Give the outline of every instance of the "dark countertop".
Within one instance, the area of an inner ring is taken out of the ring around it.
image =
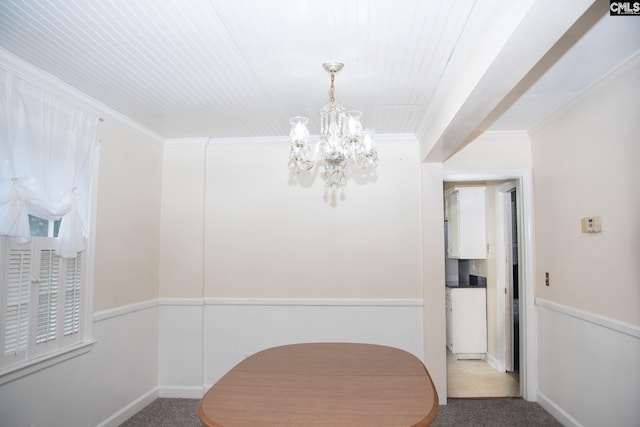
[[[457,283],[447,282],[446,285],[447,288],[486,288],[486,285],[471,285],[468,283]]]

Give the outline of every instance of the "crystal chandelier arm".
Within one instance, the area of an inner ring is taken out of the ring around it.
[[[312,158],[313,162],[316,163],[320,158],[320,150],[322,149],[321,145],[322,141],[321,141],[316,144],[315,145],[313,149]]]
[[[362,137],[356,145],[352,146],[351,158],[356,166],[361,169],[365,170],[376,166],[378,158],[377,151],[373,137],[373,131],[369,130],[363,130]]]
[[[319,142],[317,144],[315,150],[316,157],[317,155],[321,149],[325,152],[329,151],[331,150],[331,146],[327,139],[325,138],[321,138]]]

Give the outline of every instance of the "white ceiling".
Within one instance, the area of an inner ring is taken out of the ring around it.
[[[289,133],[288,117],[309,115],[311,129],[318,129],[319,108],[327,99],[329,78],[321,63],[336,60],[346,64],[336,77],[336,100],[349,108],[363,110],[363,123],[378,133],[411,134],[427,141],[427,151],[439,140],[445,141],[440,156],[444,158],[456,149],[446,145],[447,134],[460,140],[481,127],[499,130],[526,130],[640,48],[640,21],[633,17],[608,17],[608,1],[594,7],[571,27],[593,0],[563,0],[575,16],[558,10],[559,2],[543,0],[495,0],[268,0],[49,0],[1,0],[0,5],[0,48],[52,75],[166,138],[283,136]],[[511,55],[516,67],[504,59],[512,51],[520,53]]]

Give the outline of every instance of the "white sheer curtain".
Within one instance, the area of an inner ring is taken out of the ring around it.
[[[29,214],[49,220],[62,219],[58,235],[56,252],[61,256],[71,258],[84,248],[86,239],[89,209],[89,195],[93,152],[98,118],[65,102],[4,70],[0,70],[0,234],[25,242],[30,241]]]

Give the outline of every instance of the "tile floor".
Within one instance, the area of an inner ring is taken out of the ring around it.
[[[447,380],[448,398],[455,398],[520,397],[518,374],[510,373],[502,373],[497,371],[483,360],[458,360],[449,352],[447,352]]]

